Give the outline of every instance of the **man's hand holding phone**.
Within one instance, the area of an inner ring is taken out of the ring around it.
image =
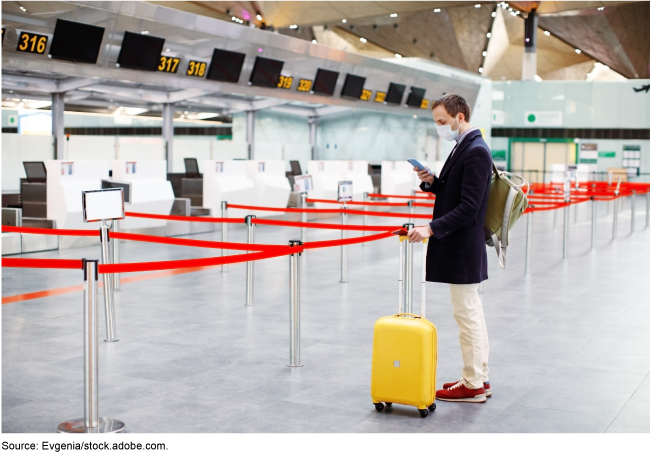
[[[430,184],[432,184],[434,180],[434,176],[430,171],[428,168],[421,170],[417,167],[412,168],[417,174],[418,178],[423,182]]]

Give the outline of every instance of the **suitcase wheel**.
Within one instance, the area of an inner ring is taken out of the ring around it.
[[[428,416],[429,412],[429,410],[427,409],[419,409],[420,416],[423,418],[426,418]]]
[[[375,408],[377,412],[382,412],[384,409],[385,408],[383,403],[375,403]]]
[[[386,407],[392,407],[392,403],[391,402],[387,402],[385,403]]]
[[[434,403],[432,403],[428,408],[428,409],[430,412],[434,412],[436,408],[436,404]]]

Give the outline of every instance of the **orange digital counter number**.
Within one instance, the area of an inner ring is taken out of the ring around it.
[[[48,40],[47,36],[22,31],[18,40],[17,51],[39,54],[44,54]]]
[[[298,84],[297,90],[303,92],[307,92],[311,91],[312,83],[312,81],[307,79],[300,79],[299,82],[299,86]]]
[[[160,56],[160,63],[158,67],[158,71],[165,72],[174,73],[174,75],[177,71],[180,60],[179,58]]]
[[[427,109],[429,105],[429,100],[423,99],[421,103],[420,108],[425,109]]]
[[[291,88],[293,81],[293,77],[287,76],[283,76],[281,75],[278,82],[277,86],[278,88],[289,89]]]
[[[207,63],[203,62],[195,61],[190,60],[188,66],[187,70],[186,75],[190,76],[199,77],[203,77],[205,74],[207,66]]]
[[[372,92],[371,90],[363,89],[360,98],[361,100],[368,101],[370,100],[372,96]]]
[[[384,98],[385,100],[386,93],[384,92],[377,91],[375,97],[374,101],[377,102],[384,102]]]

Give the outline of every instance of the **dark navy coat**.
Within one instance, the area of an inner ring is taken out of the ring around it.
[[[436,194],[433,218],[429,225],[434,233],[428,246],[426,281],[455,284],[476,284],[487,279],[487,257],[484,230],[483,226],[487,208],[492,170],[491,154],[479,129],[469,133],[446,161],[440,174],[428,188],[423,182],[420,187],[424,191]]]

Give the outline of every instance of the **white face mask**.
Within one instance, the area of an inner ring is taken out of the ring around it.
[[[438,135],[442,138],[448,141],[453,141],[459,136],[459,132],[460,126],[455,131],[450,127],[457,121],[455,118],[451,125],[436,125]]]

